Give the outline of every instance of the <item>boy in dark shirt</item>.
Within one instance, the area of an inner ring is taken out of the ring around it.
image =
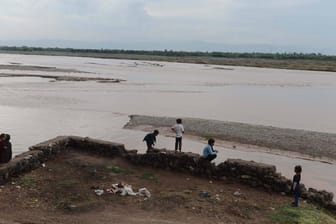
[[[8,134],[1,134],[0,137],[0,163],[6,163],[10,161],[12,157],[12,146],[10,140],[10,135]]]
[[[294,202],[292,204],[293,207],[298,207],[298,203],[301,191],[300,187],[300,183],[301,177],[302,167],[299,165],[298,165],[294,167],[295,175],[293,177],[293,182],[292,189],[294,192]]]
[[[153,133],[149,133],[144,137],[143,141],[145,141],[147,145],[147,152],[149,152],[153,150],[153,146],[155,145],[156,141],[156,137],[159,133],[159,131],[158,130],[154,130]]]

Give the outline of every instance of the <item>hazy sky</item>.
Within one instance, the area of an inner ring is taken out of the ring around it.
[[[291,51],[318,52],[336,54],[336,0],[0,0],[0,44],[13,43],[44,43],[49,40],[49,43],[66,43],[89,48],[93,46],[118,48],[118,44],[122,47],[128,46],[139,49],[158,48],[179,49],[210,50],[230,48],[242,51],[256,50],[265,51]]]

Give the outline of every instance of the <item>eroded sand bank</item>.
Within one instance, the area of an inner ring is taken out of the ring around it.
[[[79,73],[88,74],[92,72],[83,71],[75,69],[66,69],[54,67],[43,66],[39,66],[23,65],[16,63],[12,64],[8,65],[0,65],[0,71],[3,70],[16,71],[15,73],[1,72],[0,73],[0,77],[14,77],[12,78],[19,77],[33,77],[50,79],[53,81],[96,81],[102,83],[118,83],[122,81],[126,81],[126,80],[114,78],[91,77],[81,76],[75,76],[69,75],[67,74],[75,73]],[[28,71],[35,72],[33,71],[42,72],[53,72],[64,73],[68,75],[53,75],[47,74],[49,75],[34,74],[20,73],[20,71]]]
[[[96,81],[102,83],[118,83],[122,81],[126,81],[126,80],[111,78],[91,77],[87,77],[69,76],[70,75],[65,76],[47,75],[27,74],[16,74],[4,73],[0,73],[0,77],[33,77],[50,79],[53,81]]]

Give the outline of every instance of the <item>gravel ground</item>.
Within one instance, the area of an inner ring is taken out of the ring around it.
[[[270,126],[254,125],[235,122],[230,122],[190,118],[182,118],[184,127],[187,133],[207,138],[213,137],[218,139],[246,144],[254,145],[276,149],[302,153],[310,156],[322,158],[336,159],[336,134],[318,132],[292,129],[279,128]],[[175,124],[176,118],[168,117],[160,117],[136,115],[130,115],[130,122],[125,125],[125,128],[130,128],[142,125],[150,125],[156,127],[169,127]]]

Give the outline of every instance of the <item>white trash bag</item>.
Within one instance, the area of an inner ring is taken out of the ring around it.
[[[145,188],[140,188],[138,192],[139,195],[145,197],[150,198],[151,197],[151,193]]]

